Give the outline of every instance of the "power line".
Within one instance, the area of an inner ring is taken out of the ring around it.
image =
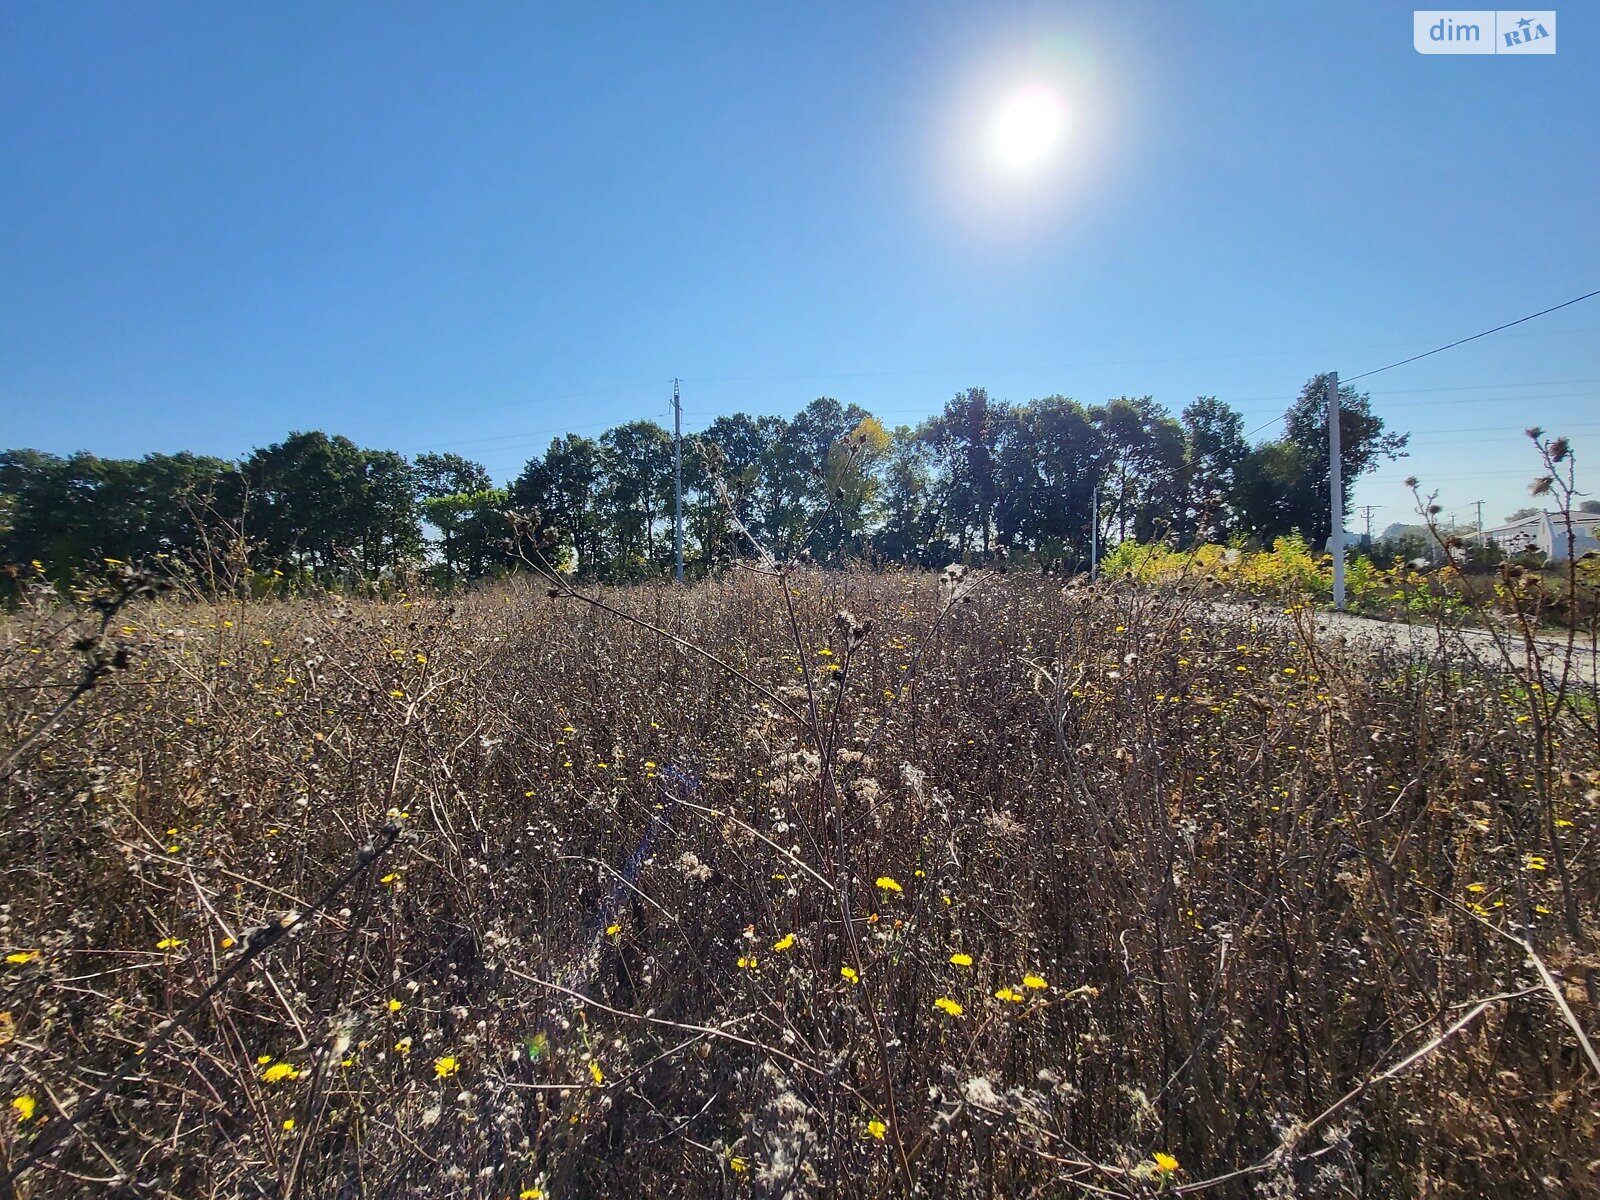
[[[1561,303],[1433,349],[1348,378],[1345,382],[1353,382],[1442,352],[1565,308],[1600,294],[1600,288]]]

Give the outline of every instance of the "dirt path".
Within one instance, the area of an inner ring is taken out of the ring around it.
[[[1489,670],[1503,670],[1506,659],[1493,633],[1480,629],[1457,629],[1383,621],[1334,612],[1317,612],[1312,618],[1320,638],[1341,640],[1352,648],[1373,650],[1386,649],[1418,657],[1442,656],[1459,661],[1468,661]],[[1600,646],[1582,633],[1571,647],[1570,680],[1591,688],[1600,677]],[[1538,639],[1543,670],[1548,682],[1558,680],[1569,657],[1565,639],[1542,634]],[[1223,603],[1215,606],[1219,611],[1287,624],[1292,620],[1279,610],[1255,609],[1243,604]],[[1520,634],[1506,632],[1499,637],[1519,668],[1526,654]]]

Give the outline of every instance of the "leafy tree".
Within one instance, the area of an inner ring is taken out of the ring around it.
[[[505,560],[504,544],[508,535],[508,526],[504,515],[508,499],[507,490],[488,488],[475,492],[430,496],[421,502],[426,519],[444,534],[444,543],[449,549],[442,554],[446,581],[477,578]]]
[[[1183,471],[1184,503],[1179,515],[1185,540],[1221,542],[1229,538],[1242,520],[1240,496],[1242,473],[1247,470],[1251,449],[1244,436],[1242,416],[1214,397],[1199,397],[1182,411],[1185,447]]]
[[[990,551],[998,489],[994,463],[997,443],[1008,410],[1005,404],[992,402],[984,388],[971,388],[948,401],[942,413],[922,425],[921,436],[932,451],[942,477],[942,503],[955,540],[954,551],[963,555],[975,541],[985,556]]]
[[[474,575],[473,564],[482,558],[483,547],[463,544],[466,530],[492,486],[491,476],[483,465],[455,453],[423,453],[415,459],[414,470],[418,499],[426,520],[440,531],[439,549],[447,581],[453,581],[463,575]]]
[[[1298,401],[1285,413],[1285,432],[1281,440],[1295,451],[1299,469],[1284,502],[1283,514],[1289,525],[1274,529],[1268,521],[1269,536],[1298,528],[1315,547],[1325,544],[1331,535],[1331,514],[1328,501],[1331,473],[1329,460],[1327,426],[1326,375],[1317,375],[1307,382]],[[1348,512],[1352,491],[1360,477],[1376,467],[1380,459],[1395,460],[1405,455],[1409,434],[1384,433],[1384,421],[1371,411],[1370,397],[1348,385],[1340,386],[1339,397],[1343,507]]]
[[[552,441],[543,458],[531,459],[510,490],[511,504],[518,509],[537,508],[558,532],[575,559],[575,569],[582,579],[605,577],[607,535],[602,523],[601,500],[605,479],[601,445],[594,440],[574,433]]]
[[[886,459],[879,469],[882,499],[882,525],[872,540],[876,551],[889,559],[934,566],[936,542],[943,540],[938,536],[942,514],[936,494],[936,475],[930,448],[913,427],[902,425],[895,428]]]
[[[419,497],[426,498],[478,493],[490,490],[493,482],[487,470],[482,464],[454,453],[425,453],[417,456],[413,464]]]
[[[1538,516],[1542,510],[1532,506],[1525,506],[1519,508],[1507,515],[1504,521],[1508,524]]]
[[[1015,407],[1006,414],[996,450],[997,524],[1002,542],[1012,549],[1030,548],[1046,563],[1059,559],[1074,560],[1087,557],[1093,491],[1102,469],[1107,446],[1102,431],[1082,406],[1067,397],[1054,396]]]
[[[656,555],[657,524],[664,510],[670,514],[673,494],[673,454],[671,434],[653,421],[644,420],[626,423],[607,432],[600,438],[605,482],[602,499],[613,557],[608,577],[625,578],[637,576],[659,565]]]
[[[1090,411],[1104,438],[1106,490],[1102,497],[1116,512],[1118,542],[1132,535],[1142,542],[1180,532],[1179,512],[1183,502],[1182,475],[1185,445],[1183,429],[1151,396],[1133,398],[1122,396]]]
[[[824,556],[837,557],[849,553],[862,554],[867,530],[879,523],[882,483],[877,472],[887,459],[892,445],[891,435],[874,416],[863,416],[849,432],[834,442],[827,451],[823,475],[823,484],[833,519],[819,527],[815,540]]]

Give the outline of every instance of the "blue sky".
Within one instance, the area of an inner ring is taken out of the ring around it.
[[[0,24],[0,445],[121,455],[185,448],[233,457],[299,428],[321,428],[402,452],[453,448],[507,479],[555,433],[668,414],[672,377],[681,377],[689,429],[727,411],[791,413],[823,393],[910,424],[968,385],[1014,401],[1059,392],[1088,403],[1147,392],[1175,410],[1200,393],[1226,398],[1263,429],[1315,371],[1354,374],[1600,287],[1595,9],[1560,8],[1556,56],[1418,56],[1409,5],[1214,0],[1209,3],[1042,4],[4,4]],[[1453,508],[1483,497],[1491,519],[1522,503],[1534,462],[1518,431],[1532,422],[1574,435],[1580,454],[1600,452],[1600,297],[1533,323],[1368,381],[1377,411],[1414,435],[1415,455],[1359,488],[1378,526],[1410,515],[1400,479],[1415,471]],[[1068,98],[1068,133],[1049,169],[1021,178],[997,172],[984,151],[990,113],[1014,87],[1042,78]]]

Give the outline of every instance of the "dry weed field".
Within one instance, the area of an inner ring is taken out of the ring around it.
[[[957,571],[939,576],[746,569],[689,589],[644,585],[575,596],[522,578],[462,595],[227,604],[106,596],[102,607],[26,606],[0,624],[0,1174],[18,1197],[739,1197],[872,1196],[1561,1197],[1600,1194],[1600,1066],[1585,1034],[1600,1025],[1600,735],[1592,697],[1526,686],[1516,675],[1321,645],[1301,626],[1216,611],[1194,592]]]

